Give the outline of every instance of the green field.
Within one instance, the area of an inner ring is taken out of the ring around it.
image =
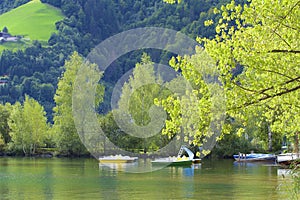
[[[0,27],[1,31],[6,25],[10,34],[15,35],[21,35],[27,40],[33,41],[34,40],[45,41],[49,41],[48,40],[53,32],[56,32],[55,26],[55,22],[59,21],[64,17],[59,9],[57,9],[47,4],[40,3],[40,0],[33,0],[28,3],[21,6],[1,15],[0,16]],[[16,44],[10,44],[6,43],[6,44],[0,46],[0,52],[4,48],[9,48],[17,46]],[[19,43],[23,46],[22,43],[22,42]]]

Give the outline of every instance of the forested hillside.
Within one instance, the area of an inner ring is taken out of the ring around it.
[[[18,0],[14,1],[10,0],[2,0],[0,3],[0,14],[4,13],[10,10],[26,3],[30,1],[31,0]]]
[[[53,98],[57,85],[57,81],[64,69],[61,67],[64,65],[65,59],[69,57],[72,52],[77,51],[85,57],[93,47],[108,37],[125,30],[136,27],[155,26],[169,28],[183,32],[194,38],[198,36],[212,37],[214,32],[214,27],[204,27],[204,21],[214,17],[212,10],[216,6],[229,2],[228,0],[220,1],[208,1],[204,0],[192,1],[172,5],[164,3],[160,0],[143,1],[93,0],[80,0],[64,1],[42,0],[42,2],[51,4],[62,10],[63,14],[67,17],[63,20],[55,24],[58,32],[53,34],[48,41],[48,45],[43,45],[38,41],[34,42],[32,46],[22,51],[16,51],[14,52],[6,50],[2,52],[0,60],[0,77],[5,77],[5,83],[0,88],[0,102],[8,102],[13,103],[17,101],[23,102],[26,94],[35,99],[43,105],[47,113],[47,117],[51,122],[52,116],[52,109],[54,105]],[[134,66],[137,61],[138,56],[127,56],[131,59],[121,61],[113,66],[104,79],[107,83],[107,87],[115,82],[118,78],[118,76]],[[27,1],[5,1],[0,4],[7,9],[12,8]],[[108,111],[108,103],[104,103],[102,107],[102,112]],[[159,61],[161,59],[156,56],[153,60]]]

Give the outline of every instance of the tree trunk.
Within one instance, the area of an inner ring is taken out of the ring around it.
[[[294,139],[294,153],[297,153],[298,155],[299,151],[299,134],[298,130],[295,134]]]
[[[268,148],[269,152],[272,152],[272,132],[269,124],[268,127]]]
[[[103,152],[105,156],[106,152],[106,138],[107,137],[103,136],[103,148],[104,152]]]
[[[26,149],[25,145],[22,145],[24,155],[25,154],[26,156]]]

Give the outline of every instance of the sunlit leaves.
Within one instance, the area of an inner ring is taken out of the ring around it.
[[[222,18],[214,22],[210,20],[206,21],[205,25],[217,24],[215,39],[197,38],[198,42],[204,45],[205,49],[217,65],[219,74],[218,78],[224,86],[226,93],[226,98],[227,114],[235,119],[239,119],[242,127],[236,132],[241,136],[243,133],[243,129],[254,125],[250,123],[260,124],[267,123],[273,132],[278,132],[292,136],[299,131],[299,120],[300,106],[299,108],[300,90],[300,26],[300,0],[284,0],[280,1],[266,0],[262,1],[258,0],[254,0],[244,6],[238,5],[233,1],[227,5],[223,5],[220,9],[214,8],[214,14],[221,14]],[[175,69],[180,69],[184,77],[188,79],[199,90],[199,94],[205,95],[209,90],[205,91],[205,86],[202,85],[200,76],[194,68],[199,65],[196,61],[190,62],[189,58],[185,57],[176,64],[174,58],[170,62]],[[226,127],[225,132],[231,131],[231,127]],[[201,98],[197,101],[200,105]]]
[[[217,82],[217,72],[214,61],[207,54],[203,48],[198,47],[196,50],[196,54],[192,56],[188,56],[172,58],[169,63],[174,69],[179,70],[183,77],[179,77],[171,82],[170,85],[174,84],[181,79],[185,79],[185,88],[183,89],[181,94],[174,94],[163,100],[160,103],[168,113],[169,118],[167,119],[165,128],[162,133],[168,135],[170,138],[175,137],[178,139],[182,139],[192,145],[204,146],[202,154],[206,155],[211,149],[214,144],[214,142],[217,138],[216,133],[211,130],[211,126],[217,125],[212,122],[215,121],[222,121],[221,106],[217,104],[226,104],[222,100],[224,97],[220,91],[220,86]],[[183,134],[183,138],[179,138],[181,133]],[[222,126],[221,122],[216,126]]]
[[[299,104],[299,83],[300,69],[299,42],[299,26],[300,22],[299,15],[300,2],[295,0],[293,1],[264,1],[254,0],[248,5],[244,5],[243,10],[240,5],[235,5],[234,1],[227,5],[222,7],[218,12],[222,13],[223,19],[219,20],[216,30],[217,34],[214,40],[203,39],[206,49],[213,58],[217,60],[221,75],[221,80],[226,87],[228,113],[233,116],[242,118],[245,120],[252,115],[244,116],[237,114],[248,112],[262,112],[263,118],[257,118],[257,120],[264,120],[272,124],[272,130],[288,134],[292,134],[299,130],[296,120],[299,118],[299,108],[295,105]],[[242,72],[234,77],[231,73],[239,67],[243,67]]]

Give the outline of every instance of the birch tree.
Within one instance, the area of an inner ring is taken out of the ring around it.
[[[26,95],[25,100],[23,105],[18,102],[13,106],[11,115],[9,120],[9,124],[11,131],[10,133],[11,139],[10,145],[13,150],[22,151],[26,155],[35,155],[37,148],[45,146],[45,140],[46,140],[49,128],[48,129],[46,114],[43,107],[36,101]]]

